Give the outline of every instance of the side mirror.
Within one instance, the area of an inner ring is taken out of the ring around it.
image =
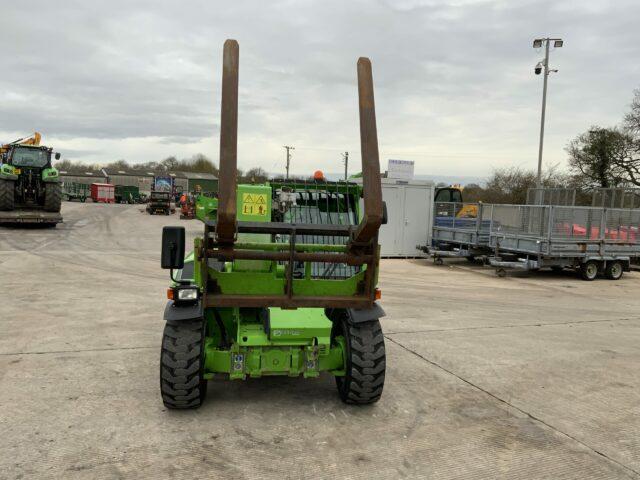
[[[388,222],[388,216],[387,209],[387,205],[385,201],[383,201],[382,204],[383,209],[382,220],[382,225],[386,225]]]
[[[59,160],[61,156],[59,152],[56,152],[55,155],[55,159],[58,160]]]
[[[161,269],[182,269],[184,266],[185,244],[185,227],[165,226],[162,233]]]

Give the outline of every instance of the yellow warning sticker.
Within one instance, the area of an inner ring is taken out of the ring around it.
[[[267,200],[265,194],[259,194],[243,193],[242,200],[242,213],[246,215],[268,216],[267,205]]]

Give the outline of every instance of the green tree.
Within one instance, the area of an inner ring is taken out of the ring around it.
[[[600,187],[605,188],[616,187],[629,181],[637,184],[636,177],[640,182],[640,176],[629,158],[632,142],[631,135],[617,128],[605,128],[594,126],[571,141],[566,149],[569,156],[568,161],[570,169],[579,179],[582,187]]]

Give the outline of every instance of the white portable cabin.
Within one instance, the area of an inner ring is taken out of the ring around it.
[[[381,247],[381,258],[390,258],[427,257],[425,253],[417,249],[416,245],[427,245],[431,242],[433,219],[433,205],[435,186],[432,181],[404,180],[382,178],[382,196],[387,208],[388,224],[380,226],[379,243]]]

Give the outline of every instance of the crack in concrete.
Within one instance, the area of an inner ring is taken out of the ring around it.
[[[408,331],[399,331],[385,332],[385,335],[410,334],[421,333],[459,331],[508,328],[530,327],[553,326],[557,326],[577,324],[601,323],[621,321],[633,321],[640,320],[640,317],[621,317],[623,318],[575,321],[542,323],[520,324],[492,325],[471,327],[439,328]]]
[[[406,351],[414,355],[429,364],[441,370],[454,377],[475,389],[482,392],[492,398],[505,405],[518,411],[532,420],[541,424],[563,436],[579,444],[590,451],[633,474],[636,478],[640,478],[640,472],[607,455],[607,454],[596,449],[568,433],[557,428],[543,420],[489,391],[457,374],[434,361],[429,359],[413,350],[403,345],[394,339],[389,337],[385,334],[385,338]]]
[[[31,355],[43,355],[50,354],[73,353],[90,352],[113,351],[132,350],[147,349],[151,349],[160,348],[157,346],[135,346],[133,347],[120,347],[104,348],[82,349],[68,350],[48,351],[20,352],[0,353],[0,356],[8,356]]]

